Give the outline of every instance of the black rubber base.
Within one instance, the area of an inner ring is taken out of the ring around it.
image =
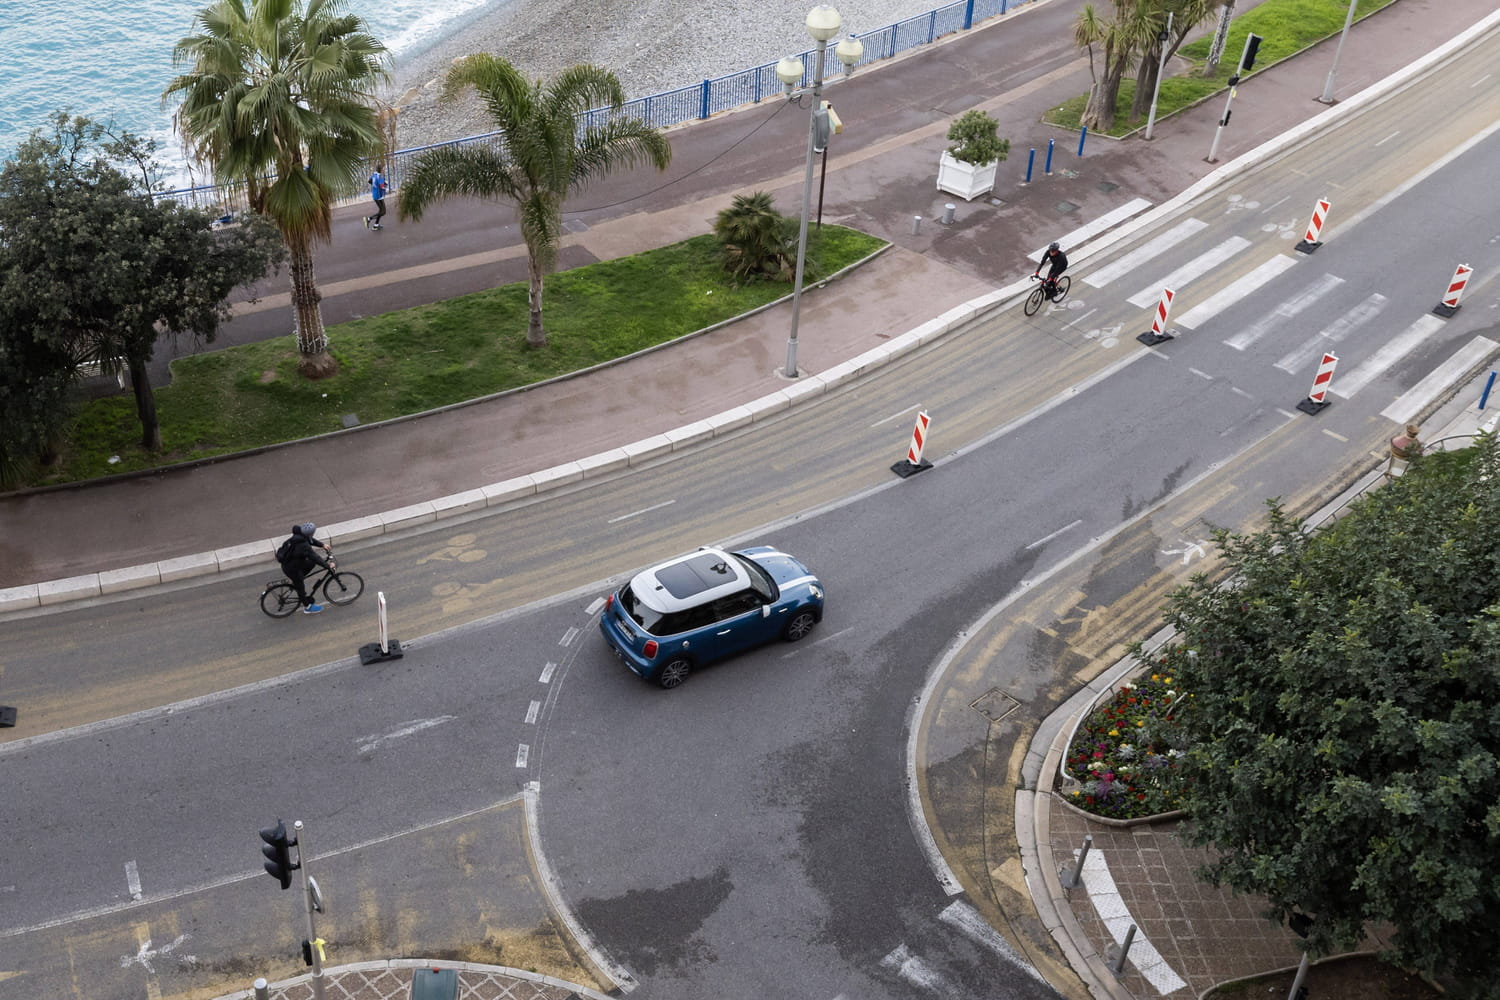
[[[1328,406],[1330,401],[1326,399],[1320,402],[1315,402],[1310,397],[1306,397],[1295,407],[1299,410],[1314,416]]]
[[[1137,340],[1141,343],[1147,346],[1153,346],[1169,340],[1175,339],[1175,335],[1169,331],[1161,333],[1156,333],[1152,331],[1148,331],[1137,336]]]
[[[388,652],[382,652],[379,642],[363,645],[358,652],[363,665],[402,658],[404,654],[399,640],[391,638],[388,642]]]
[[[1311,242],[1304,240],[1298,243],[1295,247],[1296,250],[1305,254],[1310,254],[1323,244],[1321,241]]]
[[[0,706],[0,727],[14,727],[16,723],[18,710],[14,707],[8,706]]]
[[[1431,310],[1432,314],[1445,318],[1451,317],[1457,313],[1460,307],[1457,305],[1451,306],[1441,303]]]
[[[913,464],[908,460],[904,459],[890,467],[892,471],[902,478],[906,478],[932,467],[932,463],[924,459],[918,464]]]

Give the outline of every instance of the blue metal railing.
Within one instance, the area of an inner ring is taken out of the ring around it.
[[[665,128],[754,103],[782,92],[773,62],[698,83],[632,100],[617,110],[596,107],[582,115],[579,128],[586,129],[618,116],[637,118],[657,128]],[[1035,0],[961,0],[858,36],[866,49],[858,65],[867,65],[933,42],[948,34],[970,29],[976,24]],[[241,184],[198,186],[159,193],[158,197],[174,199],[198,208],[236,212],[246,208]],[[435,148],[482,143],[495,147],[503,141],[498,131],[400,150],[384,158],[390,190],[398,190],[407,166],[415,156]],[[815,49],[803,52],[804,86],[810,85]]]

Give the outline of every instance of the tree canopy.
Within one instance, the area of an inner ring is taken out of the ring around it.
[[[504,140],[494,148],[480,145],[446,146],[423,153],[410,168],[398,206],[400,219],[420,220],[430,204],[452,197],[476,197],[510,202],[517,208],[521,233],[527,248],[530,307],[527,344],[539,348],[547,343],[542,320],[544,277],[553,267],[562,230],[562,206],[566,198],[593,179],[646,162],[664,170],[671,159],[671,146],[659,130],[638,119],[616,116],[580,129],[579,118],[592,107],[605,106],[618,110],[624,104],[624,89],[613,72],[584,63],[564,70],[548,82],[527,80],[508,60],[488,54],[474,54],[457,61],[447,74],[443,98],[450,101],[467,88],[476,90]]]
[[[1395,928],[1393,960],[1404,966],[1455,979],[1463,991],[1496,997],[1490,974],[1493,931],[1500,923],[1500,802],[1494,793],[1500,764],[1500,445],[1485,435],[1472,448],[1415,459],[1404,476],[1364,497],[1335,525],[1311,533],[1272,502],[1269,527],[1251,535],[1219,533],[1218,546],[1233,577],[1221,587],[1202,575],[1172,595],[1165,618],[1180,631],[1153,668],[1170,670],[1180,690],[1192,692],[1193,708],[1183,717],[1193,746],[1183,765],[1189,837],[1217,852],[1204,874],[1217,884],[1268,897],[1276,917],[1312,916],[1308,947],[1316,955],[1355,946],[1373,926]]]
[[[274,230],[252,217],[230,230],[213,232],[209,215],[151,195],[154,144],[126,133],[115,135],[101,124],[59,112],[50,133],[36,131],[0,171],[0,402],[5,428],[0,433],[0,474],[13,479],[29,458],[44,457],[58,440],[69,414],[69,391],[84,364],[95,363],[104,371],[129,368],[145,447],[161,447],[147,365],[162,334],[180,332],[210,341],[229,314],[228,295],[236,286],[261,279],[279,260],[282,252]]]
[[[165,87],[163,101],[180,103],[175,122],[191,154],[211,165],[218,182],[245,185],[251,209],[273,219],[288,247],[293,313],[302,373],[323,378],[337,370],[336,360],[329,353],[313,266],[313,246],[331,238],[332,208],[339,197],[352,193],[367,174],[367,158],[384,146],[374,90],[386,77],[387,48],[370,34],[363,19],[348,12],[345,0],[280,0],[220,0],[195,15],[200,32],[178,41],[173,61],[184,70]]]

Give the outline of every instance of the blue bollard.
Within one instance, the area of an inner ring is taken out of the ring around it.
[[[1028,162],[1025,179],[1023,183],[1028,184],[1031,182],[1036,150],[1034,146],[1029,149]]]
[[[1055,139],[1049,139],[1044,168],[1044,174],[1050,176],[1052,172],[1051,167]]]
[[[1492,371],[1489,375],[1487,382],[1478,405],[1479,410],[1484,410],[1489,396],[1496,380],[1496,372]]]
[[[1077,154],[1080,158],[1083,155],[1084,145],[1087,135],[1087,125],[1081,127],[1081,131]]]

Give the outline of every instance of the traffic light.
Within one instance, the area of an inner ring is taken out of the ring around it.
[[[300,864],[293,864],[290,855],[290,847],[298,844],[295,835],[289,837],[284,823],[279,819],[275,826],[261,829],[259,835],[263,842],[262,852],[266,859],[264,866],[266,871],[274,878],[278,880],[283,890],[289,889],[291,881],[291,872],[300,868]]]
[[[1248,34],[1239,69],[1239,73],[1245,73],[1253,67],[1262,37],[1254,34]]]

